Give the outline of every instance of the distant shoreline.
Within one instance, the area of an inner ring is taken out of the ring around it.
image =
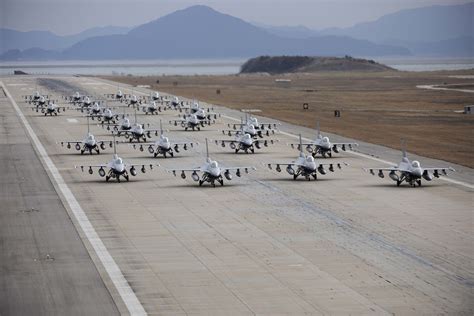
[[[165,60],[109,60],[83,61],[79,60],[69,61],[44,61],[0,62],[0,75],[12,75],[14,70],[22,70],[29,73],[37,74],[101,75],[179,75],[188,76],[199,75],[235,75],[239,73],[240,67],[245,61],[244,59],[235,59],[187,59],[179,60],[175,59]],[[419,72],[430,71],[444,71],[469,70],[474,68],[474,58],[411,58],[374,58],[375,62],[380,62],[398,70]]]

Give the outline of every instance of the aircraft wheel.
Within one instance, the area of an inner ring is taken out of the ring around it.
[[[294,180],[296,180],[298,176],[297,174],[294,174],[293,177]]]
[[[128,175],[124,175],[124,179],[125,178],[128,183],[129,181],[129,176]]]
[[[171,157],[174,157],[174,154],[171,150],[169,153]]]
[[[397,180],[397,187],[399,187],[401,183],[401,181],[399,180]]]
[[[156,151],[154,154],[155,159],[157,157],[158,153]]]
[[[417,180],[418,186],[421,186],[422,185],[421,180]]]
[[[105,180],[107,181],[105,182],[109,182],[110,176],[106,176]]]
[[[185,127],[185,131],[189,130],[187,129],[189,128]]]
[[[199,180],[199,186],[202,186],[203,182],[203,180]]]
[[[332,158],[332,152],[329,152],[328,154],[329,158]]]
[[[84,153],[84,150],[81,150],[81,155],[85,154]]]
[[[118,183],[122,182],[120,180],[120,175],[116,175],[118,176],[116,178]]]

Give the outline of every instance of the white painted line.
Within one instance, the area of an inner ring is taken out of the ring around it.
[[[455,91],[469,93],[474,93],[474,90],[464,89],[446,88],[433,85],[417,85],[416,87],[420,89],[436,90],[451,91]]]
[[[67,122],[70,123],[75,123],[73,124],[78,123],[78,120],[76,119],[71,118],[67,118]]]
[[[395,163],[378,158],[367,155],[362,153],[351,151],[347,151],[348,153],[368,159],[380,162],[392,166],[397,165]],[[474,185],[465,182],[444,177],[440,177],[439,179],[448,182],[466,187],[470,189],[474,189]],[[299,138],[299,135],[294,134],[282,131],[278,131],[282,134],[295,138]],[[239,119],[225,115],[221,115],[221,116],[234,121],[240,122],[240,119]],[[115,85],[105,82],[103,82],[104,84],[115,87]],[[302,136],[302,140],[309,141],[313,140],[303,137]],[[136,92],[145,95],[149,94],[139,91],[135,90]],[[466,91],[474,92],[473,90],[468,90]],[[454,90],[452,89],[445,89],[448,90]],[[180,98],[183,99],[188,99],[186,98]],[[128,88],[129,90],[133,89]],[[419,87],[421,86],[416,86]]]
[[[123,275],[120,269],[108,251],[86,215],[84,211],[67,185],[56,167],[48,155],[45,149],[20,109],[6,88],[3,82],[0,82],[7,96],[10,100],[19,117],[28,133],[45,168],[49,170],[51,180],[55,182],[57,188],[59,188],[63,197],[63,202],[67,202],[76,220],[84,234],[92,246],[94,250],[104,267],[131,315],[146,315],[146,312]]]
[[[447,77],[451,78],[466,79],[474,79],[474,75],[450,75]]]
[[[28,84],[24,83],[9,83],[11,84],[7,84],[7,86],[25,86]]]

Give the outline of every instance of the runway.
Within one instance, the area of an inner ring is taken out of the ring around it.
[[[173,159],[153,159],[146,151],[140,152],[127,145],[118,146],[119,154],[127,161],[139,163],[158,162],[164,167],[132,178],[129,183],[107,183],[97,175],[74,169],[74,165],[103,163],[110,161],[112,152],[108,147],[101,155],[83,156],[56,143],[65,140],[82,140],[87,130],[86,120],[77,111],[68,111],[56,117],[46,117],[33,111],[21,99],[22,95],[34,93],[36,84],[42,93],[58,95],[65,86],[97,95],[116,92],[117,84],[93,78],[63,76],[46,77],[39,81],[33,76],[0,78],[15,100],[50,159],[81,208],[143,309],[150,315],[221,314],[251,315],[346,314],[472,314],[474,310],[473,228],[472,169],[454,165],[458,172],[451,174],[450,180],[437,179],[418,188],[398,187],[389,179],[380,179],[362,171],[362,167],[386,166],[384,161],[397,162],[401,153],[384,147],[362,143],[356,154],[341,152],[331,162],[345,162],[350,165],[313,181],[293,181],[288,174],[267,170],[264,163],[293,161],[299,153],[287,145],[299,133],[312,138],[315,131],[286,124],[280,127],[283,132],[274,136],[279,142],[254,154],[233,154],[230,149],[210,144],[211,157],[226,165],[255,165],[257,171],[226,183],[224,187],[199,187],[189,177],[185,180],[165,172],[164,168],[197,166],[204,162],[204,139],[227,139],[220,131],[240,117],[238,112],[215,106],[215,111],[223,114],[216,124],[197,132],[183,132],[181,128],[166,124],[171,139],[196,141],[201,144],[194,150],[181,152]],[[17,253],[2,264],[2,287],[0,313],[16,314],[42,307],[46,313],[73,314],[79,311],[89,314],[129,313],[128,295],[123,295],[75,219],[69,220],[68,213],[38,160],[12,107],[2,93],[0,102],[2,109],[2,147],[0,166],[9,172],[2,178],[2,190],[1,229],[3,253]],[[31,264],[17,264],[31,257],[31,232],[34,226],[48,234],[38,240],[39,250],[35,255],[42,260],[42,269],[61,269],[58,258],[68,258],[68,283],[57,273],[46,274]],[[164,122],[176,118],[177,112],[169,111],[157,116],[138,115],[138,121],[158,127],[160,117]],[[20,212],[40,203],[27,201],[33,191],[35,199],[46,199],[47,210]],[[112,139],[105,129],[92,124],[91,130],[97,138]],[[427,165],[453,165],[445,162],[409,155]],[[18,283],[19,274],[30,273],[31,278]],[[46,253],[54,256],[54,262],[44,261]],[[151,93],[143,88],[134,88],[135,93]],[[46,288],[51,294],[32,297],[30,293],[46,293]],[[30,186],[28,190],[13,190],[20,185]],[[129,86],[119,85],[125,93],[130,93]],[[74,298],[74,305],[70,304],[68,293]],[[73,259],[75,255],[81,258],[80,263]],[[67,294],[53,296],[55,291]],[[13,231],[7,227],[19,227]]]
[[[2,121],[0,128],[0,169],[2,173],[0,180],[0,235],[2,259],[0,261],[0,315],[42,315],[61,314],[65,315],[96,314],[113,315],[119,313],[97,270],[73,225],[50,180],[27,137],[11,105],[2,91],[0,98]]]

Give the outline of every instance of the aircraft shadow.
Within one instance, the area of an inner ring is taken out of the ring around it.
[[[402,184],[399,186],[396,185],[396,183],[381,183],[379,184],[375,183],[373,184],[359,184],[360,187],[373,188],[377,188],[377,187],[381,188],[385,187],[386,188],[394,188],[402,190],[403,189],[423,189],[436,188],[444,186],[443,184],[424,184],[423,182],[421,187],[416,186],[416,187],[411,186],[407,184]]]

